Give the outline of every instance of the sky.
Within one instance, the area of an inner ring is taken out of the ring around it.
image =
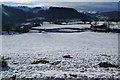
[[[5,4],[10,5],[8,4],[13,5],[30,5],[35,6],[33,5],[38,6],[36,5],[43,6],[51,4],[48,2],[119,2],[120,0],[1,0],[0,4],[3,4],[1,3]]]
[[[120,0],[2,0],[2,2],[118,2]]]
[[[67,7],[74,8],[78,10],[88,10],[88,9],[92,11],[92,10],[105,11],[103,10],[107,11],[108,9],[108,11],[112,10],[110,11],[118,10],[117,6],[118,7],[117,1],[118,2],[120,1],[118,0],[2,0],[0,4],[10,5],[15,6],[22,6],[37,7],[35,6],[43,7],[41,6],[46,7],[54,6],[57,7]],[[98,2],[100,3],[95,3]],[[106,3],[107,2],[109,3]],[[114,3],[115,2],[117,3]]]
[[[3,2],[10,2],[23,3],[34,3],[47,2],[119,2],[119,0],[0,0]]]

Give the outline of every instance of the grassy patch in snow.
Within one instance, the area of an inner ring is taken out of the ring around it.
[[[62,57],[64,58],[68,58],[69,59],[73,58],[73,57],[69,55],[66,55]]]
[[[17,62],[13,61],[12,64],[15,64],[13,65],[19,64]]]
[[[51,65],[58,65],[62,62],[61,61],[58,61],[51,63]]]
[[[77,75],[75,74],[68,74],[72,77],[77,78]]]
[[[47,60],[36,60],[38,61],[34,61],[30,64],[46,64],[50,62]]]
[[[110,55],[102,54],[100,54],[102,55],[100,56],[111,57]]]
[[[100,67],[107,68],[120,68],[120,66],[119,65],[115,65],[107,62],[102,62],[98,64]]]
[[[64,74],[64,77],[67,78],[67,74]]]

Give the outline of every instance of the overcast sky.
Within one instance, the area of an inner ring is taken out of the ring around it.
[[[118,2],[120,0],[2,0],[2,2],[12,2],[25,3],[31,3],[34,2],[32,3],[43,2]]]
[[[20,6],[20,5],[31,5],[31,6],[37,6],[38,5],[38,6],[46,6],[46,5],[48,6],[51,5],[49,2],[119,2],[119,0],[1,0],[1,1],[3,4],[7,4],[7,5],[17,5]],[[20,3],[18,4],[18,3]],[[17,3],[17,4],[16,4]],[[52,5],[53,5],[53,4]]]
[[[89,10],[87,9],[91,10],[89,9],[94,10],[98,10],[103,11],[102,9],[106,10],[104,11],[108,10],[108,11],[111,10],[118,10],[118,3],[116,2],[119,2],[119,0],[2,0],[2,4],[16,6],[22,6],[37,7],[35,6],[43,7],[41,6],[46,7],[52,7],[50,6],[57,7],[67,7],[74,8],[78,10],[82,10],[80,9],[85,10]],[[95,3],[96,2],[104,2],[102,3]],[[84,3],[79,3],[81,2],[86,2]],[[110,3],[105,3],[105,2],[109,2]],[[89,2],[93,2],[93,3],[89,3]],[[73,2],[75,3],[70,3]],[[114,3],[115,1],[116,3]]]

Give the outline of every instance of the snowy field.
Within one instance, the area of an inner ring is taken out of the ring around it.
[[[74,24],[62,25],[50,24],[48,25],[47,23],[46,25],[38,26],[39,27],[35,27],[33,28],[44,29],[48,29],[61,28],[90,28],[90,24],[76,24],[72,25]]]
[[[92,26],[88,23],[89,24],[77,24],[81,22],[70,22],[66,25],[62,25],[50,24],[47,22],[43,23],[44,25],[36,27],[33,28],[40,29],[48,29],[61,28],[80,28],[81,29],[90,28]],[[99,21],[98,20],[97,25],[101,25],[105,23],[110,26],[109,28],[115,29],[119,29],[120,27],[119,28],[120,22],[116,23],[117,22],[113,22],[107,23],[103,21]],[[95,22],[92,22],[92,24],[95,24]]]
[[[37,77],[38,78],[51,77],[55,77],[64,78],[75,77],[71,75],[77,75],[77,78],[82,78],[87,76],[89,78],[113,78],[111,77],[117,78],[119,77],[118,70],[117,68],[103,68],[98,66],[99,62],[108,62],[113,64],[117,64],[118,56],[118,34],[116,33],[106,33],[88,32],[83,32],[79,33],[29,33],[14,35],[4,35],[0,38],[2,38],[2,52],[1,56],[4,56],[9,59],[7,60],[9,65],[10,69],[5,71],[1,71],[1,77],[6,77],[8,78],[14,75],[19,78],[24,78],[22,77],[31,78]],[[32,63],[39,60],[44,60],[49,61],[48,63],[44,64],[30,64]],[[71,58],[65,58],[66,55],[70,55]],[[66,25],[62,25],[63,27]]]

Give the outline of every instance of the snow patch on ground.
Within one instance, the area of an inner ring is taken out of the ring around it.
[[[44,77],[48,76],[61,77],[65,77],[64,73],[65,75],[66,73],[67,77],[72,77],[68,74],[75,74],[79,76],[77,77],[86,76],[92,78],[92,77],[96,78],[96,77],[100,78],[105,77],[109,78],[110,77],[118,77],[118,69],[111,68],[109,69],[100,68],[97,63],[104,62],[109,62],[115,64],[117,64],[118,48],[118,34],[116,33],[107,33],[87,32],[83,32],[81,33],[33,33],[29,33],[14,35],[3,35],[0,39],[2,38],[2,52],[1,56],[9,57],[12,58],[8,60],[9,65],[11,69],[7,71],[1,71],[0,73],[2,74],[1,77],[10,77],[14,75],[15,75],[20,78],[25,77],[30,77],[28,78],[37,77]],[[31,64],[32,62],[37,60],[41,60],[42,59],[50,61],[50,63],[44,64]],[[64,55],[70,55],[74,58],[70,59],[63,58]],[[50,64],[56,61],[61,61],[61,63],[57,65],[52,65]],[[107,56],[102,56],[102,54],[109,55]],[[65,27],[67,26],[66,24]]]
[[[62,25],[50,24],[45,24],[47,25],[37,26],[39,27],[35,27],[33,28],[42,29],[48,29],[61,28],[90,28],[90,24],[76,24],[72,25],[74,24],[68,25]]]

